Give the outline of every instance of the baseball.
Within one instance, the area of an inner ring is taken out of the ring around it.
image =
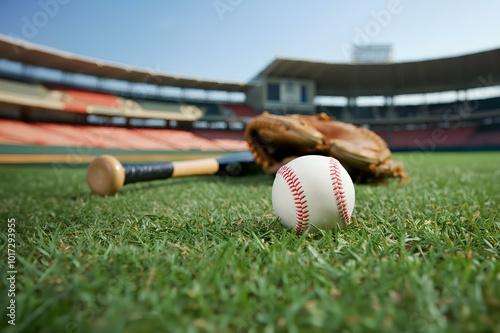
[[[297,233],[314,232],[319,229],[326,230],[331,230],[339,226],[344,226],[350,223],[355,201],[355,191],[353,183],[348,173],[336,158],[315,155],[307,155],[295,159],[284,165],[277,172],[272,188],[272,205],[277,216],[281,218],[282,224],[288,228],[293,228]]]

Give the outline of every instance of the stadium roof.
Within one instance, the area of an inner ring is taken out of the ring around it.
[[[375,64],[344,64],[328,63],[282,58],[277,58],[258,74],[257,78],[270,77],[276,77],[298,79],[308,79],[316,82],[316,95],[357,97],[361,96],[389,96],[448,91],[500,85],[500,48],[488,51],[447,58],[410,62]]]
[[[76,73],[89,75],[101,78],[107,78],[121,80],[138,83],[145,83],[163,86],[171,86],[191,89],[218,90],[230,92],[245,92],[254,87],[252,84],[209,80],[176,76],[149,70],[130,67],[125,65],[102,61],[42,46],[4,35],[0,35],[0,58],[7,59],[25,64],[58,70],[71,73]]]
[[[361,96],[389,96],[459,90],[500,85],[500,48],[482,52],[454,57],[410,62],[375,64],[352,64],[330,63],[284,58],[276,58],[258,74],[256,78],[269,77],[277,77],[297,79],[308,79],[316,82],[316,95],[356,97]],[[208,90],[217,90],[231,92],[246,92],[256,86],[253,82],[245,83],[218,81],[184,77],[98,60],[42,46],[0,34],[0,57],[21,63],[75,73],[139,83],[149,83],[155,85]]]

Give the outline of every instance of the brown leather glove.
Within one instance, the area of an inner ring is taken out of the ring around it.
[[[305,155],[321,155],[333,157],[340,161],[352,177],[353,181],[361,183],[373,183],[391,177],[399,178],[399,184],[408,182],[409,178],[404,169],[402,162],[391,160],[391,153],[385,141],[373,131],[347,123],[334,120],[325,114],[311,116],[295,115],[273,115],[265,113],[250,120],[246,128],[245,136],[255,160],[263,169],[267,173],[273,174],[283,165],[297,157]]]

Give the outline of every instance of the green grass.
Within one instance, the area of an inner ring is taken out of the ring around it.
[[[394,156],[404,161],[412,179],[410,184],[398,188],[395,182],[380,186],[356,185],[356,203],[352,224],[340,230],[313,236],[299,236],[283,228],[273,212],[271,201],[272,176],[260,174],[239,178],[197,177],[128,185],[116,196],[103,198],[89,194],[83,168],[21,167],[0,167],[2,229],[1,238],[1,272],[7,272],[6,223],[8,218],[16,218],[17,271],[16,326],[6,325],[7,281],[3,273],[1,281],[1,331],[6,332],[249,332],[324,332],[328,331],[361,332],[500,332],[500,180],[500,153],[408,153]]]

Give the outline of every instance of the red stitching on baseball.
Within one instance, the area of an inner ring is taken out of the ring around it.
[[[295,206],[296,210],[296,221],[295,232],[301,233],[305,230],[308,225],[309,218],[309,214],[306,197],[302,188],[300,181],[294,171],[288,166],[284,165],[278,170],[278,174],[282,176],[289,188],[292,193]]]
[[[329,163],[330,176],[332,183],[335,198],[337,205],[337,207],[343,222],[346,225],[350,223],[351,219],[348,208],[346,197],[343,186],[342,179],[340,171],[340,165],[338,161],[334,158],[330,158]]]

